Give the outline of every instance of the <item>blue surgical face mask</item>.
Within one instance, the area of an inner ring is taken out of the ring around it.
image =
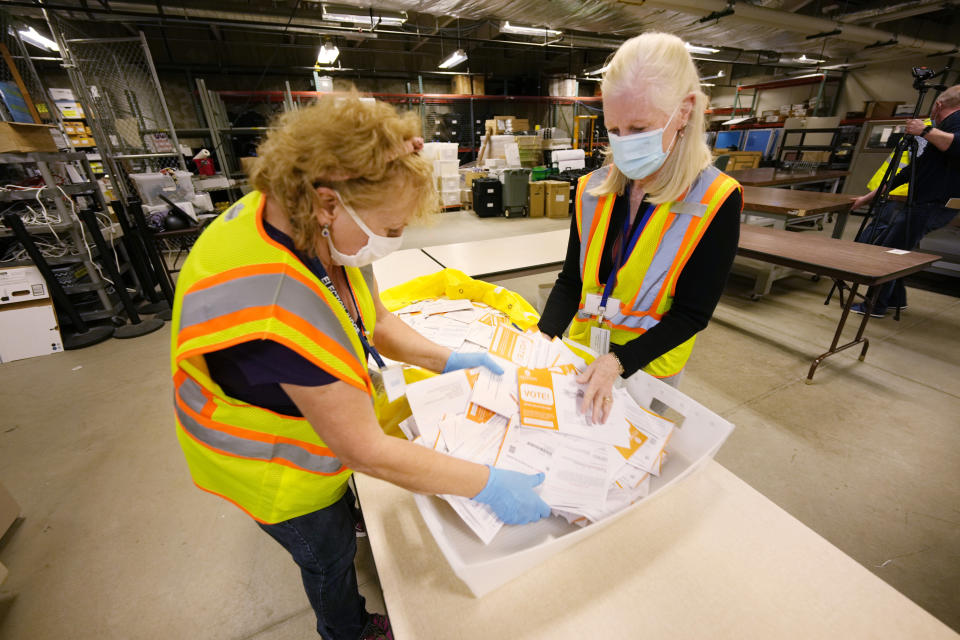
[[[640,180],[653,174],[662,166],[669,154],[676,139],[676,133],[667,150],[663,151],[663,136],[666,126],[660,129],[622,136],[613,133],[609,133],[610,144],[616,166],[624,175],[633,180]],[[669,125],[679,108],[679,104],[667,121]]]

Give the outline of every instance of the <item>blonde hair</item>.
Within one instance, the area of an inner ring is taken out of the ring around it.
[[[626,91],[644,89],[649,105],[668,116],[686,96],[692,93],[695,97],[693,107],[686,125],[679,133],[673,149],[660,170],[645,187],[649,202],[656,204],[679,199],[690,186],[701,171],[712,163],[712,154],[705,140],[705,110],[709,100],[700,88],[699,75],[682,39],[670,34],[650,32],[635,37],[623,43],[613,55],[603,76],[601,87],[604,96]],[[611,162],[612,154],[608,152],[609,172],[604,182],[590,192],[597,197],[614,193],[622,195],[630,180]]]
[[[355,90],[344,94],[326,95],[310,106],[280,115],[274,122],[275,127],[258,147],[258,156],[249,175],[254,188],[272,197],[288,215],[297,248],[314,256],[321,229],[314,212],[320,201],[315,187],[326,186],[336,189],[345,202],[357,209],[366,209],[397,201],[400,193],[412,194],[414,216],[419,217],[439,210],[439,200],[432,165],[418,154],[408,152],[409,140],[420,135],[420,122],[414,113],[399,113],[391,104],[363,101]]]
[[[937,97],[936,102],[940,103],[943,108],[952,109],[960,106],[960,85],[955,85],[948,88]]]

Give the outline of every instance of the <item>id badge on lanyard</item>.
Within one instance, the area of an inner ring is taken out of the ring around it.
[[[648,205],[643,215],[638,217],[631,228],[629,222],[629,216],[625,217],[623,227],[623,242],[621,246],[619,255],[615,256],[610,273],[604,287],[602,295],[592,294],[587,294],[584,304],[585,311],[593,317],[594,326],[590,327],[590,347],[600,355],[608,354],[611,334],[608,321],[613,318],[620,309],[621,303],[619,299],[610,296],[614,288],[618,271],[624,266],[654,209],[654,205]]]

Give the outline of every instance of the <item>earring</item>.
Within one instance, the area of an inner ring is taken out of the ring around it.
[[[322,237],[327,238],[330,236],[329,225],[327,224],[323,224],[325,225],[322,225],[321,233]]]

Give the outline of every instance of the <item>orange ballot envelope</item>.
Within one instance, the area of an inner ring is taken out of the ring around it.
[[[549,369],[538,369],[520,368],[517,375],[518,379],[520,426],[554,430],[559,432],[559,425],[553,385],[553,376]]]

